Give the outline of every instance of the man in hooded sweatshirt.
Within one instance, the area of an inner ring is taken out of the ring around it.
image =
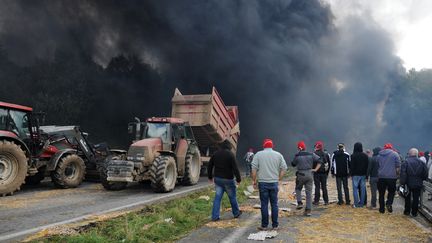
[[[378,173],[378,180],[379,202],[379,213],[385,213],[385,206],[390,214],[394,211],[392,207],[396,189],[396,181],[400,173],[400,169],[401,163],[399,154],[394,151],[392,143],[388,143],[384,145],[384,149],[379,152],[377,159],[379,164]],[[386,203],[384,200],[385,192],[388,191]]]
[[[327,187],[327,178],[329,173],[330,167],[330,159],[328,153],[323,151],[324,145],[322,141],[317,141],[315,144],[315,151],[314,153],[319,156],[322,163],[317,172],[314,173],[314,178],[315,192],[313,205],[319,205],[320,193],[320,189],[322,190],[324,203],[326,205],[328,205],[329,201]],[[317,162],[315,162],[313,168],[317,167]]]
[[[350,171],[351,170],[354,201],[353,207],[363,207],[366,203],[365,199],[366,191],[366,180],[367,170],[369,161],[369,157],[363,151],[362,143],[358,142],[354,144],[354,150],[351,156]],[[359,196],[359,187],[360,189],[360,199]]]
[[[373,149],[373,153],[372,158],[369,159],[369,161],[367,173],[367,180],[369,177],[369,181],[371,193],[371,209],[376,209],[377,203],[376,205],[377,197],[377,193],[378,173],[378,169],[379,165],[378,162],[377,157],[382,148],[378,147],[377,147]]]
[[[409,149],[408,157],[406,158],[406,162],[402,164],[401,168],[401,172],[400,181],[401,185],[407,185],[409,190],[408,194],[405,198],[405,206],[404,215],[410,215],[416,217],[418,213],[418,209],[421,190],[423,186],[423,181],[427,179],[428,173],[426,165],[417,157],[419,152],[416,148]]]
[[[342,205],[344,203],[342,195],[342,184],[345,196],[345,201],[346,205],[350,205],[350,200],[348,184],[348,179],[350,172],[349,170],[350,156],[345,150],[345,145],[342,143],[338,143],[338,149],[333,154],[331,160],[331,171],[332,177],[336,177],[336,181],[338,196],[338,205]]]
[[[297,209],[301,209],[301,197],[302,199],[301,192],[304,185],[306,194],[306,207],[304,213],[305,216],[311,216],[312,200],[313,173],[317,172],[321,166],[322,163],[319,156],[313,153],[306,152],[306,146],[304,141],[299,141],[297,147],[299,152],[295,156],[292,162],[292,166],[297,166],[296,179],[297,183],[295,188],[297,201],[298,203]],[[316,165],[314,168],[314,164]]]

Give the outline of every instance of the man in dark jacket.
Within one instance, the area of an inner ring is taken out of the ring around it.
[[[405,206],[404,215],[410,215],[410,212],[413,217],[417,217],[420,195],[420,193],[423,186],[423,181],[427,179],[428,173],[426,165],[418,158],[418,151],[415,147],[409,150],[408,156],[405,163],[402,164],[401,169],[400,181],[401,185],[408,185],[409,192],[405,199]],[[412,198],[412,204],[411,201],[411,196]]]
[[[297,145],[299,152],[295,156],[292,162],[292,166],[297,166],[297,170],[296,175],[297,175],[296,182],[296,195],[298,204],[297,209],[301,209],[301,197],[302,199],[301,193],[303,186],[305,187],[306,197],[306,207],[304,213],[305,216],[311,216],[312,200],[313,173],[318,171],[321,165],[320,157],[313,153],[306,152],[306,146],[304,142],[300,141]],[[313,165],[316,164],[316,167]]]
[[[384,149],[379,152],[377,159],[379,164],[378,173],[378,180],[379,202],[379,213],[385,213],[385,207],[387,207],[388,212],[392,213],[393,211],[392,206],[395,194],[396,188],[396,181],[400,172],[400,165],[401,163],[399,154],[393,150],[393,145],[389,143],[384,145]],[[387,197],[387,201],[384,202],[385,191],[388,191]]]
[[[354,203],[353,207],[362,207],[366,204],[365,200],[366,190],[366,178],[369,159],[366,153],[363,152],[363,148],[361,142],[354,143],[354,150],[352,156],[351,154],[350,170],[352,178],[353,193],[354,199]],[[359,187],[360,189],[360,199],[359,196]]]
[[[209,162],[208,169],[208,178],[210,182],[215,184],[215,196],[213,204],[212,215],[212,220],[215,221],[219,220],[221,201],[225,191],[228,195],[234,217],[234,218],[238,218],[241,214],[238,203],[236,197],[236,184],[234,180],[234,174],[238,185],[241,181],[241,177],[234,154],[230,151],[231,147],[230,143],[226,141],[223,144],[222,149],[218,150],[211,158]],[[214,169],[214,179],[213,176],[213,167]]]
[[[331,160],[331,171],[332,177],[336,176],[336,180],[338,195],[338,205],[342,205],[344,202],[342,196],[342,183],[343,187],[345,196],[345,202],[348,206],[350,204],[350,200],[348,184],[349,170],[350,156],[345,150],[345,145],[342,143],[338,143],[338,150],[333,153]]]
[[[315,144],[315,151],[314,153],[319,156],[322,163],[317,172],[314,173],[314,178],[315,192],[313,205],[317,205],[319,204],[320,194],[320,189],[322,190],[324,203],[326,206],[329,203],[327,187],[327,179],[330,168],[330,159],[328,153],[324,152],[323,149],[324,145],[322,141],[317,141]],[[316,168],[318,162],[314,162],[313,168]]]
[[[376,209],[377,203],[376,205],[377,197],[377,193],[378,173],[378,169],[379,165],[378,162],[377,157],[382,148],[378,147],[377,147],[373,149],[373,153],[372,158],[369,159],[369,162],[367,172],[367,177],[369,180],[370,187],[371,193],[371,209]]]

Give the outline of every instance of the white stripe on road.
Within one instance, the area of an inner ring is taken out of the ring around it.
[[[245,232],[249,229],[249,227],[259,219],[260,215],[261,214],[255,214],[254,216],[250,218],[246,221],[244,226],[236,229],[235,231],[225,238],[220,241],[220,242],[225,243],[231,243],[238,242],[238,239],[243,236]]]
[[[177,192],[173,192],[159,196],[154,197],[154,198],[141,201],[121,206],[107,210],[95,213],[85,215],[66,220],[37,227],[35,228],[24,230],[17,232],[9,234],[4,235],[0,235],[0,242],[9,240],[23,236],[31,234],[53,227],[57,226],[76,222],[81,221],[94,216],[101,215],[114,212],[116,211],[120,211],[138,206],[146,204],[151,204],[157,201],[164,199],[168,199],[170,198],[200,190],[210,186],[211,185],[205,184],[207,185],[203,185],[189,189]]]

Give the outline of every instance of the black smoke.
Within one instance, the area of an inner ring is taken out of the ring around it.
[[[249,146],[260,148],[263,138],[274,138],[277,149],[289,155],[294,153],[297,140],[305,140],[310,148],[315,140],[323,140],[329,149],[333,150],[338,142],[345,142],[349,147],[359,140],[370,149],[385,142],[388,134],[384,134],[386,105],[394,86],[399,84],[405,74],[399,58],[395,55],[394,46],[387,33],[371,19],[356,17],[350,18],[336,26],[330,7],[319,0],[275,0],[263,1],[257,0],[111,1],[3,1],[0,11],[0,41],[6,62],[0,65],[0,77],[9,77],[0,81],[12,92],[2,89],[1,96],[13,102],[22,102],[56,114],[49,117],[52,123],[78,123],[97,137],[118,145],[127,144],[126,123],[135,116],[169,115],[171,97],[176,86],[185,94],[209,93],[215,85],[226,103],[240,106],[241,134],[240,154]]]

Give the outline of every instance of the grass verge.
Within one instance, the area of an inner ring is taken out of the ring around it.
[[[160,204],[148,206],[141,210],[136,212],[128,213],[122,216],[97,223],[91,226],[83,227],[79,229],[74,229],[77,233],[70,235],[56,235],[45,238],[39,239],[33,242],[171,242],[179,239],[183,237],[193,230],[209,222],[214,195],[214,189],[210,188],[205,190],[182,198],[176,199]],[[250,179],[245,178],[238,188],[237,197],[240,204],[248,199],[243,192],[250,183]],[[222,203],[222,210],[230,207],[229,201],[225,193]],[[200,199],[201,196],[209,196],[211,200]]]

